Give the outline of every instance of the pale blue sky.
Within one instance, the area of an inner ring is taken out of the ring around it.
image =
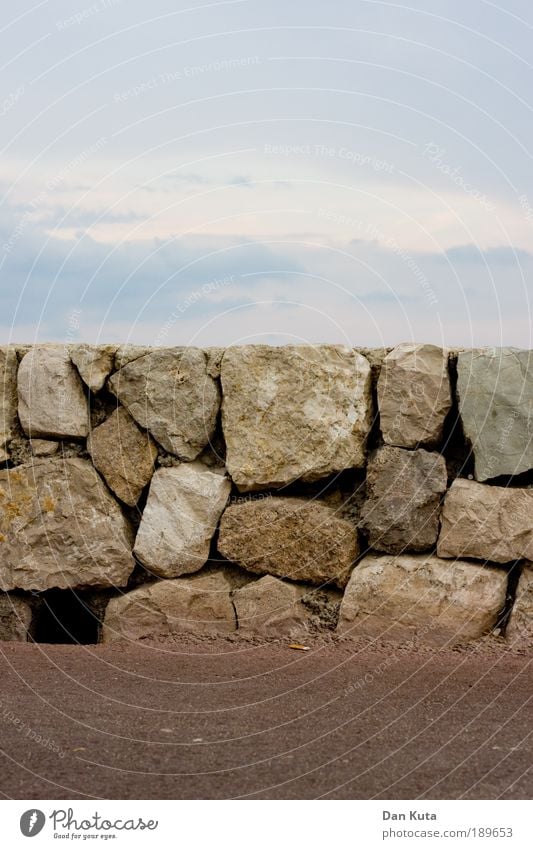
[[[229,344],[246,342],[336,342],[365,345],[391,344],[410,339],[454,345],[531,345],[530,293],[533,268],[533,58],[533,9],[527,0],[488,1],[414,0],[408,4],[373,0],[190,2],[123,0],[22,2],[4,12],[0,32],[1,99],[0,108],[0,341],[129,341],[150,344]]]

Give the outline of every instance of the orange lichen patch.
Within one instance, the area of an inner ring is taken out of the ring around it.
[[[55,500],[50,496],[45,496],[40,502],[42,509],[48,512],[52,512],[55,510],[56,504]]]
[[[0,533],[0,542],[4,542],[5,541],[5,537],[4,534]]]

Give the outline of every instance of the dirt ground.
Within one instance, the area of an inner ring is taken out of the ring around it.
[[[286,642],[263,643],[216,639],[180,639],[107,646],[78,646],[2,643],[0,649],[0,725],[3,755],[0,783],[1,797],[18,799],[115,798],[282,798],[286,799],[459,798],[532,798],[532,655],[506,649],[502,641],[482,642],[474,646],[437,651],[350,640],[315,639],[306,653],[289,648]]]

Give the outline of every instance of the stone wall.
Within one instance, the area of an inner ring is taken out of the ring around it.
[[[103,642],[186,632],[300,639],[325,632],[447,645],[491,634],[522,645],[533,645],[533,362],[529,351],[502,349],[447,351],[434,346],[405,344],[391,350],[317,346],[148,349],[133,346],[89,345],[6,346],[0,350],[0,639]]]

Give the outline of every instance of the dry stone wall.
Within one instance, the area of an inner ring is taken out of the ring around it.
[[[0,640],[107,642],[192,633],[303,640],[308,635],[332,632],[347,636],[452,644],[493,634],[514,644],[533,646],[533,362],[531,352],[506,349],[451,351],[425,344],[370,350],[328,345],[313,346],[149,349],[137,346],[77,345],[0,347]]]

